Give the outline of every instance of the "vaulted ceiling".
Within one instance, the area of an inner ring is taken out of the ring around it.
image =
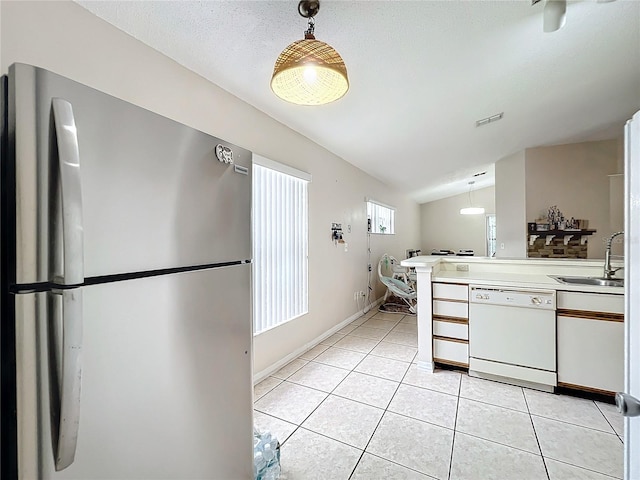
[[[493,184],[493,163],[507,155],[531,147],[621,137],[624,123],[640,106],[640,1],[634,0],[568,2],[566,25],[556,33],[542,33],[542,1],[533,7],[528,0],[352,1],[323,0],[316,21],[316,38],[332,45],[342,56],[348,68],[350,90],[342,100],[320,107],[297,106],[282,101],[271,92],[269,84],[275,60],[285,45],[302,38],[307,22],[297,14],[297,1],[91,1],[78,1],[90,11],[218,85],[368,173],[424,202],[466,191],[469,179],[480,170],[489,172],[476,182],[476,188]],[[475,121],[504,111],[504,119],[478,128]]]

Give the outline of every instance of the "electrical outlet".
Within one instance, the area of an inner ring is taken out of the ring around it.
[[[372,270],[372,265],[370,264],[368,264],[368,271],[371,272]]]
[[[463,271],[468,272],[469,270],[469,265],[467,264],[457,264],[456,266],[456,270],[459,271]]]
[[[505,248],[505,243],[500,243],[500,247],[503,251]]]

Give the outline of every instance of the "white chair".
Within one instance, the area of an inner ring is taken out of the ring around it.
[[[378,264],[378,275],[381,282],[388,288],[383,299],[383,305],[384,305],[390,293],[403,301],[408,307],[410,312],[416,314],[416,308],[417,294],[414,288],[409,285],[409,272],[407,268],[401,266],[399,262],[392,256],[385,253],[381,258]]]

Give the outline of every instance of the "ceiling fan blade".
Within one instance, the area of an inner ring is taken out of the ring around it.
[[[567,4],[566,0],[546,0],[546,2],[543,11],[543,32],[553,32],[558,30],[563,27],[566,21],[566,12]]]

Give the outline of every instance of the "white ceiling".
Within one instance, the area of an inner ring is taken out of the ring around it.
[[[467,183],[475,172],[487,170],[487,175],[476,179],[475,189],[493,184],[493,164],[504,156],[531,147],[620,137],[625,120],[640,108],[640,0],[618,0],[614,2],[578,1],[568,3],[566,26],[555,33],[542,33],[542,2],[532,7],[529,0],[351,1],[322,0],[316,20],[316,38],[332,45],[342,56],[348,68],[350,90],[343,99],[322,107],[302,107],[280,101],[269,88],[274,61],[287,44],[302,38],[307,22],[297,14],[297,1],[78,1],[85,8],[302,134],[371,175],[408,193],[420,203],[468,191]],[[503,120],[476,129],[475,121],[504,111]]]

